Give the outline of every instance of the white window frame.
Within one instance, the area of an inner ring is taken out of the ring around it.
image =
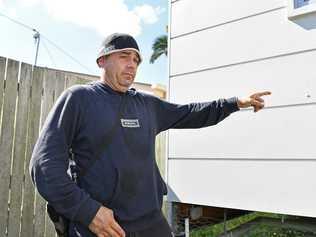
[[[297,0],[288,0],[288,17],[289,19],[299,17],[297,16],[301,16],[312,13],[316,13],[316,4],[315,2],[311,2],[313,3],[301,7],[295,8],[295,4]]]

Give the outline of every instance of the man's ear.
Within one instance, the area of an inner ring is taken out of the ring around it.
[[[103,57],[100,57],[97,61],[99,68],[102,68],[104,66],[105,62],[105,56],[101,56]]]

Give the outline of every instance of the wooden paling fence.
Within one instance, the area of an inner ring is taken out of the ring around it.
[[[0,148],[1,153],[0,160],[0,235],[12,237],[23,236],[27,237],[36,236],[56,236],[53,227],[46,215],[46,203],[34,190],[29,174],[28,169],[30,157],[40,129],[46,117],[54,102],[64,89],[75,84],[81,84],[89,82],[92,77],[88,79],[73,73],[69,73],[45,68],[36,67],[33,69],[31,65],[0,57],[0,97],[1,115]]]
[[[46,203],[35,190],[30,178],[28,169],[32,151],[42,125],[51,108],[58,97],[66,88],[76,84],[84,84],[98,78],[93,76],[61,71],[46,68],[36,67],[10,59],[0,57],[0,236],[17,237],[51,237],[55,236],[55,231],[46,213]],[[162,172],[164,172],[164,148],[165,136],[161,135],[157,140],[157,161]]]

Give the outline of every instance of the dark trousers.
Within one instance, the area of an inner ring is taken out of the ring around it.
[[[126,237],[172,237],[171,230],[171,229],[165,218],[163,218],[163,220],[156,223],[151,227],[147,229],[135,232],[130,232],[126,233]]]

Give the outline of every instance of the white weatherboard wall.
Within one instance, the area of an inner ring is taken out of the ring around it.
[[[273,94],[266,98],[266,109],[257,113],[247,110],[236,112],[216,126],[201,129],[183,130],[173,130],[169,131],[168,156],[168,170],[169,200],[203,205],[270,212],[316,217],[316,58],[316,15],[306,15],[292,19],[288,18],[288,0],[237,0],[216,1],[194,0],[171,0],[170,37],[170,46],[169,50],[170,66],[169,98],[171,102],[182,104],[193,102],[207,101],[234,96],[245,96],[254,91],[270,90]]]

